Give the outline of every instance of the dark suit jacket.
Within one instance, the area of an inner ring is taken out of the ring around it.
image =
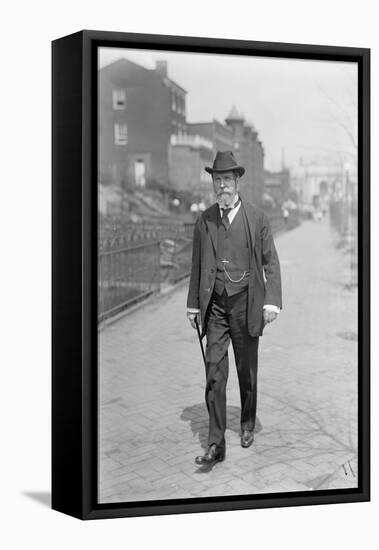
[[[257,207],[242,200],[240,206],[249,241],[250,257],[250,270],[248,288],[248,331],[251,336],[258,336],[262,334],[263,328],[263,304],[271,304],[282,308],[280,265],[267,215]],[[202,337],[206,331],[206,314],[215,283],[216,271],[217,231],[218,205],[214,204],[199,216],[194,228],[192,262],[192,266],[187,303],[187,308],[200,308],[202,331]]]

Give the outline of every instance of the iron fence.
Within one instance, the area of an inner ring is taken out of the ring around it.
[[[159,290],[165,285],[173,285],[190,274],[191,264],[193,231],[195,222],[179,222],[175,220],[170,223],[165,222],[158,224],[147,223],[131,224],[123,224],[117,228],[117,232],[108,231],[106,239],[104,232],[100,234],[98,260],[98,316],[100,321],[115,314],[121,310]],[[291,228],[298,224],[298,217],[292,217],[285,223],[282,215],[278,212],[270,212],[268,215],[274,234]]]
[[[122,309],[160,289],[160,242],[156,240],[139,244],[129,245],[122,244],[122,239],[115,242],[103,243],[103,247],[98,251],[98,321],[115,314]]]
[[[138,241],[155,238],[168,238],[168,235],[172,236],[173,234],[185,232],[185,220],[173,216],[168,218],[160,217],[152,218],[147,221],[133,222],[125,222],[116,218],[110,218],[106,220],[99,220],[99,242],[106,240],[122,237],[126,237],[130,241]]]
[[[167,239],[161,242],[161,282],[171,285],[176,283],[190,274],[191,267],[192,247],[192,237],[182,236],[183,237],[172,239]]]

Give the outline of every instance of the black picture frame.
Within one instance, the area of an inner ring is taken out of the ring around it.
[[[190,37],[150,35],[85,30],[52,42],[52,159],[53,262],[52,395],[52,508],[81,519],[114,518],[119,517],[292,506],[368,501],[370,495],[370,210],[370,49],[361,48],[275,43]],[[359,422],[359,488],[226,497],[199,498],[105,504],[97,504],[97,273],[97,125],[97,48],[102,46],[137,48],[142,49],[247,55],[262,55],[270,57],[343,61],[352,61],[358,64],[359,99],[358,136],[359,140],[358,163],[358,284]]]

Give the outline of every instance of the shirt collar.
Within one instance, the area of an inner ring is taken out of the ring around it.
[[[234,199],[232,206],[226,208],[231,208],[231,211],[235,209],[239,204],[240,198],[238,194],[237,194]],[[219,205],[219,211],[221,215],[222,213],[223,208]]]

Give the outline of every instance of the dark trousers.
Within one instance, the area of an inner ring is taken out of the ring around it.
[[[208,445],[215,444],[221,448],[225,448],[226,410],[226,388],[229,368],[228,361],[228,348],[231,340],[235,357],[240,391],[241,407],[241,430],[254,430],[255,425],[257,401],[257,357],[259,337],[252,337],[248,334],[247,323],[247,290],[233,296],[227,296],[225,291],[221,297],[214,293],[209,308],[206,335],[207,339],[206,354],[206,390],[205,394],[209,417],[209,432]]]

